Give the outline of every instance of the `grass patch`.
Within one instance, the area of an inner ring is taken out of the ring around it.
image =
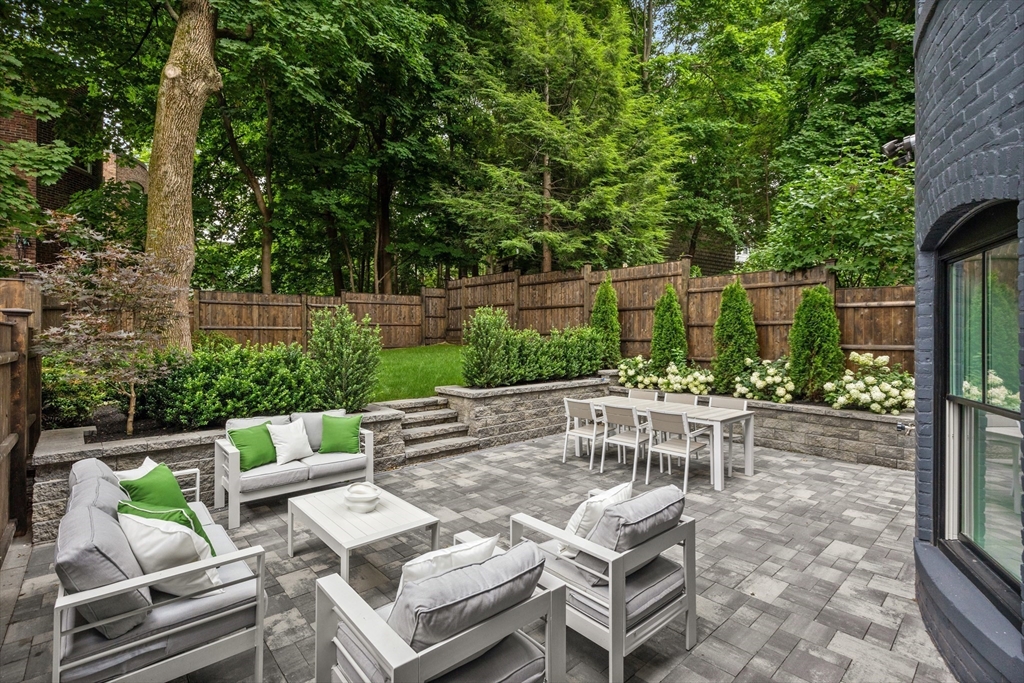
[[[382,401],[433,396],[435,386],[458,384],[462,384],[462,346],[438,344],[429,346],[389,349],[382,351],[378,390],[374,397],[374,401]]]

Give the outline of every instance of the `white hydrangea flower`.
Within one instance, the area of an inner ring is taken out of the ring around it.
[[[870,385],[875,385],[878,381],[876,377],[868,375],[870,376],[865,377],[864,380],[865,384]]]
[[[870,404],[870,410],[874,412],[879,413],[883,410],[882,409],[879,403],[875,402]]]
[[[790,381],[791,382],[786,382],[785,387],[787,391],[787,392],[791,392],[795,390],[795,385],[794,383]],[[829,389],[830,392],[833,389]],[[833,388],[834,390],[834,385]]]
[[[826,392],[833,392],[837,386],[833,382],[827,382],[822,386]],[[787,388],[793,383],[787,383]]]
[[[784,397],[786,394],[785,388],[783,387],[778,387],[775,391],[776,396]]]
[[[885,355],[880,356],[874,360],[874,366],[880,367],[887,366],[889,363],[890,357]]]

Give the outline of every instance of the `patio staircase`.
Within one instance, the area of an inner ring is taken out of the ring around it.
[[[427,398],[392,401],[386,402],[387,406],[405,412],[402,424],[402,433],[407,461],[411,463],[443,457],[474,450],[480,447],[478,438],[468,436],[469,425],[459,422],[457,411],[448,408],[448,399],[436,396]]]

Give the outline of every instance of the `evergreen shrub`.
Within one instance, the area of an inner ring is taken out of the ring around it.
[[[664,293],[658,300],[655,307],[650,359],[651,363],[650,370],[657,375],[663,375],[670,364],[680,357],[685,358],[688,354],[687,339],[680,306],[674,287],[670,284],[666,284]]]
[[[342,408],[349,412],[361,411],[370,400],[377,386],[382,345],[379,327],[371,325],[369,315],[359,323],[346,305],[333,308],[327,308],[313,314],[311,332],[308,344],[316,402],[320,408],[329,409]]]
[[[599,335],[601,339],[601,352],[602,368],[611,368],[616,367],[621,358],[620,346],[621,328],[618,317],[617,296],[609,276],[599,286],[596,293],[590,321],[590,325]]]
[[[840,329],[833,298],[828,288],[822,284],[802,291],[801,301],[796,311],[789,338],[791,353],[791,375],[797,391],[806,397],[815,400],[822,400],[825,385],[843,376],[845,368],[845,357],[840,345]]]
[[[759,359],[759,347],[753,313],[753,307],[742,284],[736,281],[726,287],[722,293],[719,315],[715,323],[713,335],[715,351],[715,357],[712,363],[716,392],[724,394],[733,394],[735,384],[748,367],[748,360]]]

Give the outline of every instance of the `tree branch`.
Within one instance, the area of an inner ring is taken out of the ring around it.
[[[164,0],[164,6],[173,21],[177,22],[179,18],[177,13],[171,4],[170,0]]]

